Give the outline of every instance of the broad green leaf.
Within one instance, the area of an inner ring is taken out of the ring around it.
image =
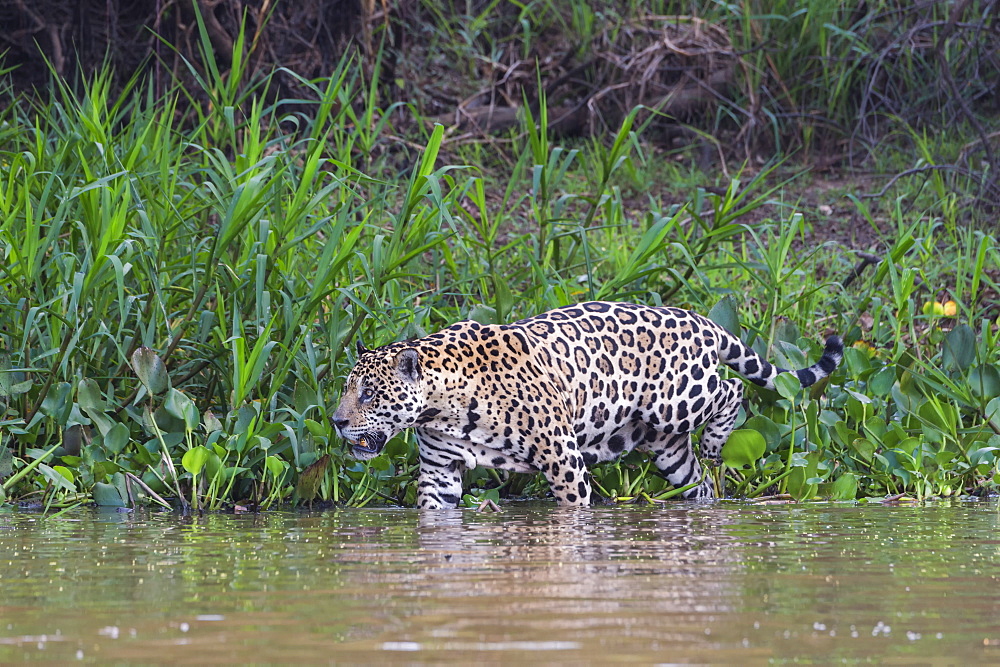
[[[734,336],[739,337],[741,332],[738,313],[735,300],[731,295],[726,295],[721,299],[709,310],[708,317],[712,321],[725,329]]]
[[[108,477],[117,473],[121,472],[121,467],[111,461],[100,461],[94,463],[91,470],[95,481],[104,482]]]
[[[59,465],[55,465],[57,466],[52,466],[52,470],[61,475],[66,481],[70,483],[68,489],[72,491],[76,489],[72,484],[74,481],[74,476],[71,470],[65,466]]]
[[[92,410],[86,411],[89,418],[100,434],[105,437],[113,427],[115,423],[108,415],[103,412],[98,412]]]
[[[801,384],[794,373],[783,373],[774,378],[774,382],[775,388],[779,395],[788,400],[793,401],[801,389]]]
[[[10,387],[9,394],[11,396],[17,396],[28,392],[34,385],[33,380],[25,380],[25,381],[14,384]]]
[[[850,377],[856,379],[871,368],[871,360],[867,353],[852,347],[845,347],[843,354],[844,361]]]
[[[396,457],[407,455],[410,450],[409,446],[405,438],[401,437],[394,437],[386,444],[383,453],[388,460]]]
[[[200,420],[200,416],[196,406],[192,400],[182,392],[172,387],[168,392],[163,406],[166,411],[172,416],[183,421],[187,431],[193,431],[198,427]]]
[[[0,481],[10,476],[13,472],[13,454],[9,447],[0,444]]]
[[[305,419],[304,422],[307,429],[314,437],[326,437],[329,433],[328,429],[324,428],[319,422],[311,419]]]
[[[278,480],[285,471],[285,463],[275,455],[271,455],[266,458],[265,463],[267,469],[271,474],[275,480]]]
[[[895,454],[897,464],[909,471],[918,471],[921,466],[923,447],[923,441],[921,437],[912,436],[904,439],[889,453]]]
[[[984,463],[992,465],[996,461],[998,448],[990,446],[987,446],[976,449],[968,454],[969,461],[974,467]]]
[[[723,447],[721,453],[723,461],[728,465],[735,468],[742,468],[746,466],[753,468],[764,453],[766,448],[766,442],[763,434],[751,429],[740,429],[732,432],[728,440]]]
[[[485,325],[498,324],[496,309],[490,306],[482,304],[474,304],[469,311],[468,318],[481,324]]]
[[[43,414],[53,419],[57,425],[64,427],[67,426],[73,407],[73,403],[71,399],[72,387],[69,382],[61,382],[51,387],[46,397],[43,401],[40,410]]]
[[[206,410],[203,417],[203,422],[207,433],[213,433],[217,431],[221,431],[223,429],[223,425],[219,419],[215,415],[212,410]]]
[[[1000,428],[1000,397],[991,400],[986,407],[985,414],[987,421],[992,422],[994,426]]]
[[[96,482],[92,490],[92,496],[95,503],[100,506],[115,507],[126,507],[126,501],[115,486],[111,484],[100,482]]]
[[[85,378],[80,380],[77,386],[77,401],[83,411],[90,412],[104,412],[107,408],[103,395],[97,382],[89,378]]]
[[[204,467],[206,478],[211,481],[221,474],[225,479],[225,471],[223,468],[223,463],[217,451],[213,451],[214,447],[208,451],[210,452]]]
[[[849,446],[852,441],[861,437],[860,433],[853,429],[849,428],[847,424],[842,420],[835,422],[833,429],[834,439],[843,446]]]
[[[918,415],[930,425],[935,428],[946,434],[953,434],[959,422],[959,416],[956,408],[949,403],[939,402],[928,400],[918,409]]]
[[[11,365],[5,355],[0,355],[0,396],[11,396],[10,389],[20,379],[15,377],[15,373],[11,369]]]
[[[185,470],[194,475],[200,474],[212,452],[203,446],[198,445],[187,451],[182,457],[181,463]]]
[[[170,385],[169,377],[164,363],[154,350],[144,346],[136,349],[131,358],[132,366],[137,376],[150,394],[155,395],[163,393]]]
[[[744,424],[744,429],[751,429],[758,432],[764,437],[768,450],[773,451],[779,446],[781,438],[780,431],[776,423],[764,415],[755,415],[747,420]]]
[[[805,465],[794,467],[787,479],[786,490],[797,500],[801,500],[814,497],[816,494],[818,481],[817,474],[819,459],[819,454],[815,452],[805,456]]]
[[[951,370],[963,370],[971,366],[975,359],[975,335],[971,327],[964,323],[958,325],[946,335],[942,345],[942,362],[945,368]]]
[[[130,434],[127,426],[124,423],[116,422],[104,437],[104,447],[106,451],[112,454],[120,454],[128,444],[130,440]]]
[[[494,286],[496,294],[496,304],[498,323],[503,323],[507,318],[514,304],[514,297],[507,283],[498,277],[494,281]]]
[[[846,393],[859,403],[863,405],[869,405],[873,402],[872,399],[865,395],[847,388],[844,388],[845,393]]]
[[[864,422],[868,416],[872,415],[871,399],[863,395],[849,390],[845,390],[850,396],[845,404],[845,411],[848,417],[855,423],[859,424]]]
[[[167,409],[165,405],[161,405],[150,415],[151,419],[147,418],[146,422],[155,422],[155,428],[165,435],[175,435],[183,438],[186,428],[185,421],[181,418],[175,416]],[[151,424],[148,431],[153,432]]]
[[[12,370],[10,362],[5,357],[0,357],[0,396],[17,396],[30,390],[34,383],[29,379],[25,379],[25,372]]]
[[[970,371],[968,384],[971,390],[974,395],[980,398],[991,399],[1000,396],[1000,370],[996,364],[984,364],[974,368]]]
[[[129,501],[129,495],[127,487],[127,481],[125,475],[121,472],[115,472],[111,477],[111,482],[118,490],[120,496],[127,502]]]
[[[482,489],[475,489],[471,492],[463,495],[462,500],[463,505],[467,508],[477,508],[487,501],[491,499],[494,503],[499,504],[499,490],[495,488],[486,490]]]
[[[791,342],[776,340],[774,348],[775,353],[779,355],[778,360],[780,361],[784,360],[788,364],[782,363],[781,365],[791,368],[803,368],[809,365],[806,355],[801,348]]]
[[[243,434],[247,432],[254,419],[256,418],[258,413],[252,405],[242,405],[237,411],[236,418],[236,422],[234,427],[233,434]]]
[[[134,461],[142,467],[157,465],[161,460],[160,445],[159,440],[154,440],[143,443],[135,447],[133,453]]]
[[[795,323],[791,321],[782,319],[777,325],[775,329],[775,340],[795,344],[798,340],[800,336],[799,330]]]
[[[870,437],[876,440],[880,439],[886,434],[888,427],[885,421],[881,417],[873,416],[865,420],[864,427],[866,434]]]
[[[886,366],[869,377],[868,382],[868,389],[874,396],[883,397],[889,394],[896,380],[895,370],[893,366]]]
[[[901,382],[893,385],[890,393],[897,406],[905,413],[914,413],[920,406],[922,402],[922,397],[916,392],[905,390]]]
[[[303,413],[307,412],[310,407],[322,403],[314,388],[300,379],[296,381],[294,385],[292,402],[297,412]],[[423,337],[409,335],[408,337]]]
[[[830,498],[834,500],[853,500],[857,497],[858,489],[858,479],[856,475],[848,472],[841,475],[830,487]]]

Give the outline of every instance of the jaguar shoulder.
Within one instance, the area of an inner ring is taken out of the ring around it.
[[[456,505],[462,494],[462,471],[479,465],[519,472],[542,471],[560,505],[581,506],[591,503],[589,465],[614,459],[633,449],[649,452],[658,469],[676,488],[696,484],[682,494],[685,498],[711,498],[716,494],[710,477],[704,475],[690,435],[701,426],[700,455],[717,459],[735,424],[744,386],[737,378],[723,379],[718,372],[720,361],[757,385],[773,388],[774,377],[786,371],[767,362],[728,331],[703,316],[682,309],[607,302],[590,302],[560,308],[504,326],[462,322],[427,337],[366,350],[359,345],[359,360],[347,378],[341,402],[332,419],[338,434],[351,445],[354,456],[363,459],[375,457],[391,437],[406,428],[414,428],[420,456],[417,504],[424,509]],[[842,343],[837,336],[828,338],[822,357],[812,366],[794,372],[805,387],[833,372],[842,358]]]

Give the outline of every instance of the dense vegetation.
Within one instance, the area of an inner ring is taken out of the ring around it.
[[[179,86],[161,97],[138,76],[119,90],[109,68],[90,75],[78,90],[57,79],[49,98],[23,98],[6,89],[0,130],[0,499],[64,508],[90,499],[109,506],[168,499],[197,508],[268,507],[280,502],[412,503],[417,462],[412,436],[399,436],[368,466],[349,459],[327,424],[359,336],[370,346],[423,334],[463,318],[500,323],[589,298],[676,304],[710,314],[782,366],[801,367],[817,357],[823,333],[839,332],[849,345],[843,366],[826,383],[807,392],[785,382],[776,394],[751,387],[749,406],[715,473],[730,496],[856,499],[906,493],[919,497],[996,492],[1000,449],[1000,248],[991,232],[995,194],[990,145],[997,126],[983,78],[944,8],[930,3],[932,50],[922,52],[891,31],[892,63],[881,59],[883,111],[864,106],[877,50],[865,41],[878,16],[913,38],[915,27],[879,4],[860,17],[820,1],[798,9],[778,3],[767,16],[713,3],[700,16],[723,30],[740,55],[740,80],[730,102],[697,111],[686,130],[729,160],[717,170],[702,171],[696,148],[667,151],[648,136],[663,130],[657,115],[636,107],[590,138],[552,138],[546,97],[529,92],[516,126],[500,137],[453,133],[428,120],[418,92],[410,104],[391,103],[379,83],[382,56],[345,59],[329,77],[296,80],[311,99],[272,99],[268,75],[246,76],[249,37],[241,30],[223,68],[202,25],[200,62],[188,70],[196,88]],[[525,53],[561,34],[576,44],[608,36],[593,25],[639,15],[635,6],[608,17],[582,1],[522,11],[516,23],[493,2],[475,14],[427,0],[428,64],[445,61],[473,76],[484,49],[501,52],[513,29]],[[660,500],[673,493],[640,455],[594,470],[597,491],[609,497]],[[477,469],[466,479],[475,497],[544,496],[544,478]],[[836,164],[859,160],[869,180],[806,173],[817,156],[854,143]],[[958,98],[929,80],[936,71],[961,82]],[[965,3],[965,10],[986,17],[992,3]],[[758,41],[788,48],[753,50]]]

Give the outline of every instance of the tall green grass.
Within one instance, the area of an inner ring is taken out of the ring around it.
[[[743,332],[748,344],[788,366],[805,366],[825,328],[848,336],[846,363],[820,394],[782,385],[777,392],[756,391],[716,474],[721,489],[749,497],[779,491],[798,497],[854,498],[904,492],[921,496],[993,491],[1000,482],[1000,361],[995,304],[1000,249],[993,238],[962,224],[954,194],[944,185],[899,192],[895,201],[854,200],[858,214],[886,237],[883,259],[845,291],[837,284],[853,265],[836,246],[804,248],[812,217],[785,199],[800,186],[777,161],[763,169],[745,166],[718,191],[696,186],[706,175],[687,173],[649,150],[633,112],[608,139],[560,144],[549,137],[545,99],[509,140],[504,171],[476,163],[477,146],[449,146],[440,125],[410,138],[419,148],[400,172],[393,106],[380,107],[374,82],[349,58],[322,81],[301,81],[316,99],[304,114],[301,100],[268,100],[269,78],[240,82],[238,57],[229,73],[218,69],[206,40],[196,89],[177,88],[161,99],[139,78],[113,93],[108,69],[95,74],[78,90],[59,84],[45,101],[7,100],[0,125],[0,473],[4,499],[61,508],[86,498],[109,506],[164,501],[201,510],[240,505],[264,509],[283,502],[413,503],[417,460],[412,437],[399,436],[368,466],[348,458],[327,425],[359,336],[370,346],[419,335],[462,318],[500,323],[592,297],[692,306]],[[610,497],[661,500],[675,493],[635,454],[594,471],[598,488]],[[472,496],[544,495],[544,478],[478,470],[469,474]],[[664,206],[654,189],[637,205],[631,193],[689,182],[684,202]],[[923,314],[925,302],[955,300],[956,315]]]
[[[112,98],[107,69],[86,82],[82,95],[60,85],[47,103],[10,105],[3,155],[0,242],[3,252],[0,370],[5,446],[12,448],[15,468],[32,461],[37,478],[10,477],[4,487],[9,494],[26,499],[76,489],[101,489],[101,502],[131,502],[135,493],[127,473],[135,473],[150,490],[216,506],[224,499],[239,498],[261,506],[290,498],[296,474],[329,451],[326,415],[331,386],[345,367],[345,345],[361,326],[394,325],[397,315],[386,305],[414,275],[414,261],[449,237],[435,228],[435,208],[450,206],[451,192],[430,194],[435,178],[435,133],[405,192],[405,206],[391,212],[399,188],[367,177],[353,166],[358,157],[349,106],[359,85],[347,62],[315,91],[316,111],[292,132],[279,132],[284,101],[265,107],[266,80],[240,92],[215,67],[200,82],[211,103],[181,126],[176,103],[181,90],[159,101],[138,80]],[[338,484],[328,481],[323,496],[341,500]]]

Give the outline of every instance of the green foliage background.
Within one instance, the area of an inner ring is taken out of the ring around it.
[[[199,91],[177,88],[160,98],[137,77],[122,91],[112,89],[109,69],[91,75],[80,92],[58,82],[45,102],[7,97],[0,127],[0,499],[64,508],[86,500],[121,506],[171,498],[197,509],[323,501],[354,504],[413,501],[417,454],[408,434],[398,437],[367,467],[347,457],[327,426],[359,334],[369,346],[423,334],[462,318],[500,323],[592,297],[694,308],[743,331],[748,344],[785,366],[802,367],[817,357],[823,331],[841,332],[849,345],[843,368],[811,393],[783,384],[777,392],[756,391],[715,475],[730,495],[852,499],[903,493],[925,496],[994,492],[1000,480],[1000,361],[996,299],[1000,248],[984,229],[980,195],[991,174],[965,178],[934,167],[936,156],[965,149],[971,125],[936,134],[897,119],[876,167],[917,170],[923,180],[903,178],[873,201],[848,188],[835,193],[879,242],[873,266],[842,288],[858,259],[834,244],[809,243],[817,226],[838,224],[801,200],[810,182],[788,160],[737,166],[729,177],[701,173],[643,140],[651,116],[633,111],[612,136],[557,142],[550,138],[544,100],[499,144],[457,141],[440,125],[410,125],[404,140],[393,123],[419,109],[380,102],[378,58],[364,68],[348,56],[328,78],[299,81],[316,99],[268,101],[268,76],[246,81],[245,34],[236,41],[229,70],[222,70],[202,29],[202,67],[190,66]],[[664,500],[674,494],[638,454],[594,470],[596,487],[607,497]],[[543,478],[479,470],[469,473],[470,499],[544,495]],[[818,90],[856,89],[854,67],[814,71],[815,84],[794,91],[804,104]],[[485,14],[442,17],[438,38],[466,55],[481,41],[458,41],[453,26],[489,24]],[[834,21],[819,5],[762,24],[774,32],[804,17]],[[774,116],[782,135],[802,146],[812,129]],[[829,114],[845,123],[856,110],[833,96]],[[823,35],[794,41],[798,50],[830,48]],[[821,23],[829,40],[852,27]],[[586,30],[585,15],[574,15],[573,31]],[[932,305],[954,300],[954,313]]]

